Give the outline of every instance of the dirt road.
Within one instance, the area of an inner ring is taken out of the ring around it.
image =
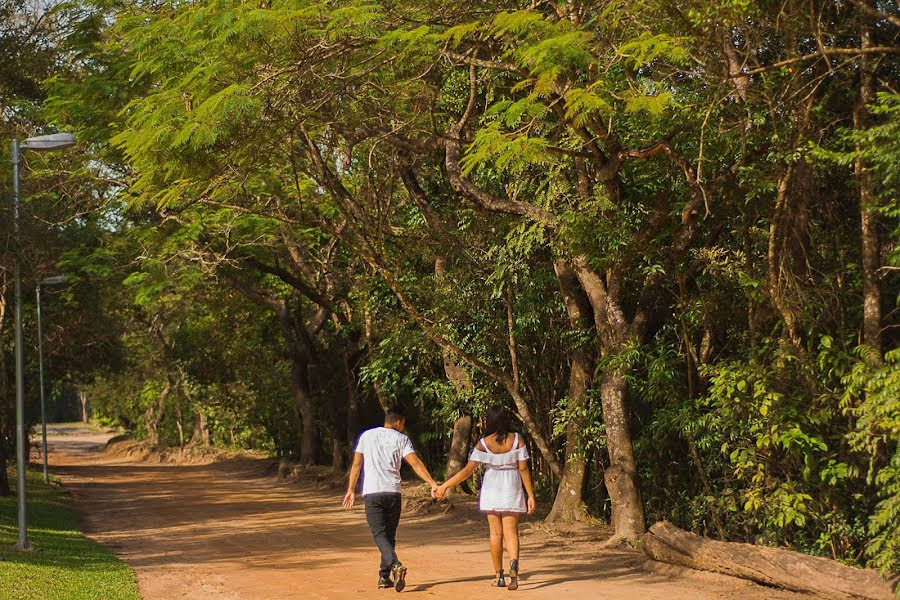
[[[341,510],[342,489],[320,490],[311,485],[279,484],[254,461],[229,461],[200,466],[178,466],[135,461],[103,453],[108,434],[98,434],[74,425],[51,426],[49,457],[52,471],[73,495],[87,534],[109,547],[134,568],[144,599],[329,599],[394,597],[395,591],[375,589],[378,558],[360,507],[348,512]],[[492,571],[487,548],[486,525],[475,515],[461,514],[404,515],[398,534],[398,555],[409,568],[407,593],[415,597],[478,600],[514,593],[533,600],[614,598],[623,600],[740,598],[745,599],[798,599],[807,597],[780,592],[723,576],[650,570],[637,552],[597,549],[604,532],[586,527],[555,536],[535,528],[523,533],[522,560],[523,579],[517,593],[488,587]]]

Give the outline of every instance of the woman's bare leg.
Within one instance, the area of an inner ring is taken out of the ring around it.
[[[488,513],[487,518],[490,531],[490,551],[495,573],[499,573],[502,569],[503,549],[504,536],[503,527],[503,520],[500,513]]]
[[[519,513],[503,513],[502,519],[503,538],[510,561],[509,574],[509,582],[507,586],[509,590],[514,590],[518,589],[518,574],[519,542],[518,531]]]
[[[519,514],[515,513],[502,513],[502,539],[505,545],[508,556],[511,560],[517,560],[519,557],[519,537],[518,532]]]

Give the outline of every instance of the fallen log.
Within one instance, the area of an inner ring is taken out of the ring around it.
[[[877,571],[850,567],[825,558],[811,556],[787,550],[741,543],[732,543],[713,540],[679,529],[666,520],[652,526],[642,539],[644,551],[651,559],[695,569],[725,574],[792,591],[812,593],[824,598],[847,599],[892,600],[892,583],[885,580]]]

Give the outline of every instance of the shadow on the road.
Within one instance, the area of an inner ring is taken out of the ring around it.
[[[260,476],[260,466],[244,461],[236,465],[227,461],[208,465],[181,466],[140,463],[96,464],[54,467],[54,472],[63,478],[80,511],[84,530],[121,554],[135,567],[157,566],[181,562],[204,563],[238,561],[245,565],[279,569],[310,568],[319,561],[316,554],[330,554],[320,562],[334,562],[335,556],[363,548],[374,549],[361,507],[349,515],[341,508],[342,491],[276,483],[272,477]],[[410,516],[402,521],[398,536],[399,547],[413,548],[421,527],[428,527],[429,517]],[[472,535],[470,530],[463,526],[442,530],[442,537],[449,546]],[[296,515],[315,511],[318,521],[297,523]]]
[[[348,514],[341,509],[342,488],[278,483],[266,473],[271,461],[242,459],[202,465],[177,465],[127,461],[126,457],[97,460],[93,448],[66,442],[64,451],[86,458],[83,463],[53,466],[76,501],[84,529],[134,567],[169,569],[184,565],[229,563],[244,567],[305,573],[320,567],[338,567],[359,563],[359,551],[376,553],[361,506]],[[558,536],[539,531],[523,531],[521,552],[523,569],[520,590],[537,590],[587,580],[629,580],[652,586],[671,582],[679,577],[645,570],[643,554],[628,550],[600,550],[598,543],[605,531],[597,529]],[[398,533],[398,555],[410,557],[426,545],[433,554],[437,539],[447,559],[431,573],[418,570],[411,574],[409,592],[420,593],[459,583],[483,582],[486,589],[491,579],[487,526],[480,518],[461,522],[469,513],[458,516],[404,514]],[[450,578],[435,577],[451,568],[455,559],[464,564],[484,564],[484,572],[461,572]],[[299,519],[297,515],[315,515],[315,519]],[[353,577],[364,577],[354,569]],[[536,570],[528,570],[532,560]]]
[[[558,553],[553,568],[542,568],[532,571],[521,571],[519,590],[535,590],[579,581],[596,580],[610,580],[624,578],[639,578],[645,583],[660,583],[672,580],[671,576],[648,573],[642,567],[645,561],[641,556],[633,552],[624,551],[605,554],[601,560],[597,557],[579,557],[568,552]],[[482,582],[488,587],[493,578],[493,573],[486,572],[481,574],[450,579],[429,580],[407,589],[411,592],[425,592],[439,587],[458,583]],[[523,566],[527,564],[528,556],[547,555],[542,552],[542,545],[533,545],[525,543],[522,547]]]

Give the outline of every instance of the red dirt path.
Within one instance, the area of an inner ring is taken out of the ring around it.
[[[301,599],[398,598],[392,590],[374,590],[378,558],[360,507],[348,512],[341,510],[342,490],[277,483],[260,461],[244,460],[182,466],[136,461],[103,453],[103,445],[110,436],[71,425],[51,426],[49,463],[74,498],[85,532],[114,551],[135,570],[144,599]],[[398,533],[398,555],[409,568],[407,593],[412,597],[461,600],[483,600],[512,593],[530,600],[615,598],[623,600],[782,599],[802,599],[808,597],[777,591],[728,577],[652,566],[636,551],[599,549],[604,530],[583,527],[560,534],[548,534],[539,528],[522,527],[522,581],[517,593],[488,586],[492,570],[487,549],[486,524],[466,510],[453,511],[448,514],[404,515]]]

